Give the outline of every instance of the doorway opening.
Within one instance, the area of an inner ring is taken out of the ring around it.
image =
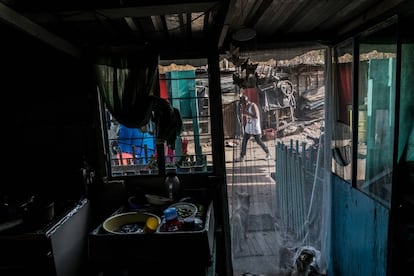
[[[277,52],[250,52],[236,58],[245,62],[233,63],[234,58],[222,57],[220,64],[224,127],[226,168],[231,236],[233,271],[235,276],[260,275],[287,275],[300,268],[296,261],[307,259],[302,265],[323,275],[326,270],[325,255],[327,229],[329,214],[325,214],[323,206],[329,202],[329,195],[326,189],[325,168],[330,171],[325,164],[324,150],[325,88],[326,71],[325,64],[326,49],[317,49],[286,59],[281,59]],[[243,137],[250,117],[240,96],[245,96],[259,107],[260,137],[270,153],[270,159],[258,141],[250,136],[243,150]]]

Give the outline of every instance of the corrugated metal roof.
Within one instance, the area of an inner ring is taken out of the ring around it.
[[[83,51],[117,51],[121,52],[132,51],[144,46],[156,47],[167,57],[192,57],[213,49],[217,49],[222,52],[229,49],[230,43],[243,44],[234,40],[234,34],[241,29],[248,28],[256,33],[252,47],[274,47],[270,45],[316,41],[328,42],[345,35],[351,30],[380,16],[391,15],[394,11],[413,14],[413,2],[409,0],[391,0],[387,1],[369,0],[340,0],[332,1],[310,0],[231,0],[223,1],[201,0],[197,1],[191,0],[100,0],[85,1],[79,0],[62,0],[58,1],[46,0],[33,1],[27,0],[0,0],[0,19],[4,22],[25,30],[35,36],[42,36],[42,29],[60,38]],[[10,16],[10,12],[15,12],[22,17]],[[36,24],[36,29],[30,23]]]

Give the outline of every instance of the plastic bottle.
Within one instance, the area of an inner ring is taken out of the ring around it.
[[[165,180],[165,184],[167,191],[168,198],[173,202],[176,201],[180,190],[180,181],[176,173],[171,172],[173,173],[168,173]]]

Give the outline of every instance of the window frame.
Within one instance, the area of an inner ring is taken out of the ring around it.
[[[208,86],[210,82],[210,76],[207,70],[208,67],[206,59],[200,58],[199,59],[185,60],[176,59],[172,60],[159,60],[159,83],[161,88],[161,82],[166,80],[161,73],[162,68],[175,64],[181,64],[184,62],[190,62],[186,66],[194,71],[194,75],[195,93],[199,84],[206,86],[207,93],[200,97],[197,93],[191,97],[162,97],[162,88],[156,91],[156,96],[167,100],[172,103],[172,107],[177,107],[177,103],[197,101],[197,107],[200,107],[200,101],[205,102],[206,106],[202,113],[197,112],[197,114],[191,113],[194,117],[182,116],[183,124],[183,129],[177,139],[184,138],[193,142],[198,138],[203,141],[203,145],[197,144],[200,150],[196,153],[192,151],[188,154],[171,154],[170,150],[165,141],[160,141],[154,133],[155,148],[155,156],[147,156],[151,162],[155,163],[155,167],[148,170],[138,168],[139,164],[135,155],[127,156],[127,159],[118,158],[114,158],[113,148],[110,142],[111,136],[109,132],[111,124],[114,122],[118,124],[107,109],[98,88],[99,101],[101,118],[102,138],[106,163],[107,177],[113,179],[128,177],[135,177],[165,175],[169,173],[184,174],[192,175],[197,174],[214,174],[215,172],[212,144],[210,96],[208,92]],[[208,130],[199,134],[191,135],[185,127],[189,124],[187,120],[193,120],[192,127],[197,122],[201,121]],[[185,168],[177,163],[184,157],[190,168]],[[175,167],[170,165],[169,160],[174,160]],[[156,127],[154,122],[151,119],[149,123]],[[176,150],[182,147],[176,143]],[[163,156],[162,160],[157,156]],[[142,165],[148,165],[148,162]],[[181,69],[181,66],[176,67]],[[144,159],[148,158],[145,155]],[[115,165],[116,161],[119,164]]]
[[[381,178],[379,174],[372,177],[372,181],[366,179],[367,175],[365,173],[361,174],[363,170],[368,170],[367,165],[363,165],[364,169],[361,168],[361,161],[358,159],[361,154],[361,143],[366,139],[370,139],[370,136],[365,137],[364,135],[368,127],[364,125],[364,130],[361,126],[361,121],[366,122],[361,117],[364,111],[361,107],[361,97],[366,94],[361,82],[361,48],[363,45],[364,39],[368,39],[372,35],[375,39],[375,35],[387,30],[387,28],[398,27],[397,21],[397,17],[392,17],[384,21],[349,39],[337,44],[333,49],[340,48],[347,44],[352,45],[352,103],[350,121],[352,146],[351,157],[350,179],[346,179],[342,176],[337,174],[333,168],[332,173],[336,174],[350,184],[353,188],[357,189],[385,206],[390,207],[392,196],[393,175],[396,165],[396,155],[395,148],[398,129],[396,129],[396,122],[398,119],[398,113],[396,108],[399,91],[398,90],[399,85],[397,75],[398,66],[400,66],[398,61],[400,52],[398,50],[398,33],[396,32],[393,38],[395,59],[393,72],[390,76],[393,81],[390,97],[394,97],[390,105],[389,103],[389,113],[388,119],[393,127],[391,130],[391,142],[388,149],[390,156],[388,173],[384,172],[387,177],[384,181],[388,181],[389,189],[389,194],[386,196],[379,194],[371,189],[364,188],[376,179]],[[370,153],[367,151],[365,160]],[[334,87],[338,85],[338,83],[334,83]],[[334,67],[337,65],[333,62]],[[367,106],[364,108],[371,108]]]

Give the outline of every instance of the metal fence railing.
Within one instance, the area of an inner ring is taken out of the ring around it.
[[[309,224],[308,213],[312,199],[312,195],[315,194],[315,181],[322,181],[321,177],[322,169],[320,165],[324,163],[318,155],[319,146],[315,144],[307,148],[305,142],[300,145],[297,140],[295,144],[292,140],[289,146],[279,142],[276,146],[276,170],[275,174],[276,186],[276,210],[279,223],[287,230],[295,235],[299,241],[305,237]]]

